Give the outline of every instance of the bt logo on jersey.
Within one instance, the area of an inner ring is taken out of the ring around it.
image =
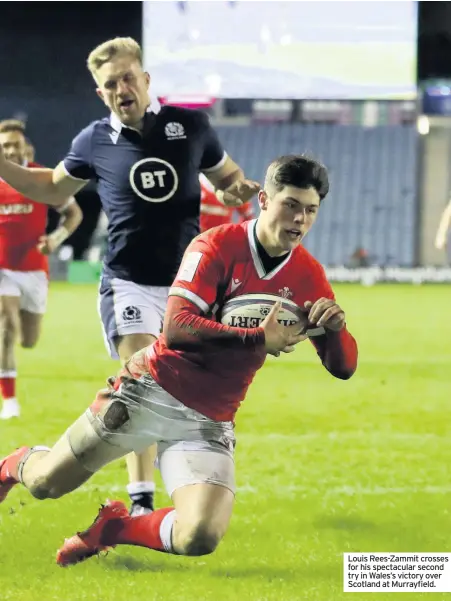
[[[158,203],[167,201],[173,196],[177,189],[178,185],[178,176],[174,166],[162,159],[156,158],[146,158],[139,161],[131,167],[129,180],[133,191],[141,198],[149,202]]]
[[[159,171],[154,171],[153,173],[149,172],[143,172],[139,175],[141,175],[141,183],[143,188],[147,190],[147,189],[155,187],[156,184],[162,189],[165,185],[164,180],[167,173],[164,169]]]

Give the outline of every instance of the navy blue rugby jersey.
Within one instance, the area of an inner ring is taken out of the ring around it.
[[[93,122],[76,136],[64,161],[65,168],[71,176],[85,180],[95,179],[102,205],[108,219],[108,245],[104,263],[104,274],[146,285],[167,286],[171,284],[176,274],[187,246],[199,232],[200,194],[199,173],[213,171],[223,165],[227,156],[204,112],[167,106],[157,113],[147,112],[142,133],[123,125],[115,115]]]

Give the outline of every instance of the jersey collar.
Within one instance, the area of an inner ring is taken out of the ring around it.
[[[285,260],[268,273],[264,269],[263,263],[260,257],[255,240],[257,219],[248,222],[247,228],[248,234],[248,240],[255,269],[260,279],[269,280],[273,278],[289,261],[292,255],[292,251],[289,252]]]
[[[122,129],[129,129],[133,131],[139,131],[134,128],[127,126],[121,122],[117,115],[113,112],[111,112],[109,122],[110,120],[110,125],[114,131],[116,131],[118,134],[121,133]],[[157,114],[160,110],[160,106],[158,102],[156,104],[153,100],[152,103],[145,112],[148,113],[152,113]]]

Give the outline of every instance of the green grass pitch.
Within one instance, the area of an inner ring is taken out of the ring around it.
[[[78,491],[58,501],[37,502],[23,489],[16,488],[0,508],[0,601],[331,601],[367,599],[366,593],[344,594],[342,576],[343,552],[451,552],[451,445],[450,434],[451,398],[450,287],[385,285],[367,288],[347,285],[336,286],[337,298],[347,312],[349,327],[359,342],[360,362],[357,374],[348,383],[335,380],[321,367],[312,346],[305,341],[294,354],[278,359],[270,358],[256,378],[237,420],[237,500],[230,531],[214,555],[200,558],[175,557],[131,547],[120,547],[108,555],[65,570],[57,567],[53,557],[64,538],[89,525],[105,498],[125,498],[126,471],[124,462],[110,465]],[[118,365],[106,357],[96,311],[96,286],[53,284],[42,339],[34,351],[19,350],[19,395],[23,409],[22,419],[0,424],[0,456],[23,444],[51,444],[94,398],[95,393]],[[159,483],[158,506],[164,506],[169,502]],[[377,600],[396,599],[393,593],[379,593]],[[424,599],[425,593],[413,592],[409,599]],[[436,593],[434,600],[450,597]]]

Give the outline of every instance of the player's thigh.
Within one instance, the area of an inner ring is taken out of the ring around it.
[[[14,274],[8,272],[0,269],[0,328],[3,332],[7,331],[15,333],[18,329],[20,320],[19,316],[20,312],[20,301],[21,291],[19,286],[14,279]]]
[[[171,497],[177,512],[178,527],[182,535],[195,534],[197,530],[202,534],[216,538],[217,542],[222,538],[228,527],[233,509],[235,493],[235,470],[233,454],[233,443],[226,434],[222,442],[204,440],[185,442],[159,443],[159,467],[167,492]]]
[[[122,336],[118,336],[114,338],[114,344],[122,364],[126,362],[136,353],[142,349],[152,344],[156,339],[156,337],[150,334],[130,334]]]
[[[30,271],[28,272],[21,272],[17,273],[17,281],[21,290],[21,296],[20,307],[22,311],[39,315],[43,315],[46,311],[48,294],[48,279],[47,274],[43,271]]]
[[[103,275],[99,291],[98,307],[102,325],[105,343],[112,358],[125,360],[136,351],[152,342],[144,336],[157,337],[161,330],[163,317],[167,302],[169,287],[160,287],[146,286],[117,278],[113,278]]]
[[[46,310],[48,294],[48,279],[45,271],[31,271],[18,273],[18,281],[21,291],[20,310],[21,343],[24,348],[31,348],[35,346],[38,340],[40,335],[43,316]]]

